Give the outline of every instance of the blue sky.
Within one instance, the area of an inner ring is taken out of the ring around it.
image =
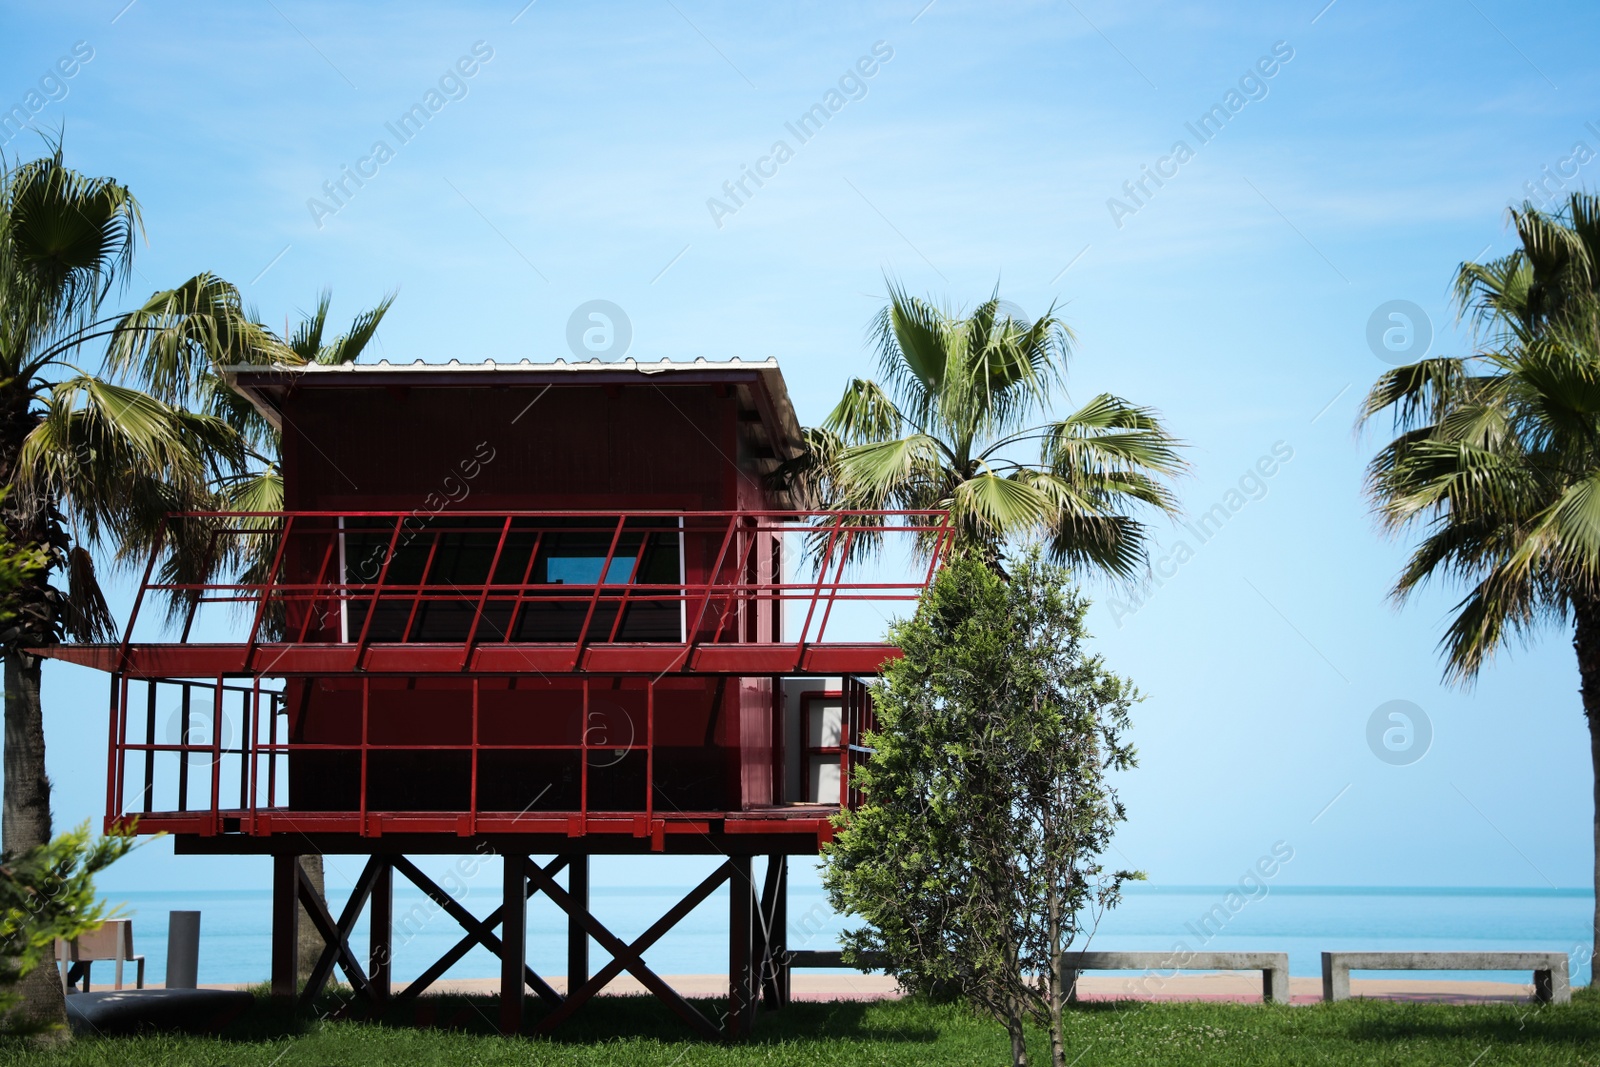
[[[1368,318],[1386,301],[1409,300],[1426,311],[1436,353],[1465,350],[1447,296],[1458,263],[1510,248],[1503,210],[1584,145],[1600,152],[1595,33],[1576,4],[1517,5],[1505,0],[1195,4],[1039,3],[711,4],[696,0],[611,4],[360,5],[279,1],[233,5],[109,2],[8,5],[0,45],[0,107],[40,103],[34,125],[64,131],[71,165],[125,181],[142,203],[147,232],[128,300],[209,269],[235,281],[273,324],[333,287],[337,319],[399,289],[376,352],[394,361],[564,357],[568,315],[584,300],[610,299],[628,313],[636,357],[778,357],[803,421],[820,420],[847,378],[872,369],[862,335],[892,272],[912,290],[968,305],[994,290],[1035,314],[1054,303],[1079,336],[1062,405],[1107,390],[1156,407],[1191,447],[1181,498],[1196,517],[1245,482],[1246,500],[1204,544],[1182,527],[1160,527],[1162,553],[1193,550],[1140,604],[1097,586],[1098,648],[1149,695],[1136,716],[1142,766],[1123,783],[1131,820],[1117,842],[1125,858],[1164,884],[1232,882],[1277,840],[1296,850],[1280,877],[1292,884],[1583,886],[1589,869],[1590,774],[1570,643],[1561,631],[1495,662],[1471,692],[1443,688],[1435,646],[1453,591],[1432,589],[1399,612],[1385,598],[1406,547],[1379,534],[1361,498],[1361,471],[1378,438],[1353,430],[1359,396],[1386,365],[1367,345]],[[48,741],[59,823],[99,818],[103,808],[104,679],[52,665],[47,674]],[[156,844],[111,875],[110,886],[267,884],[260,864],[188,858],[170,866]],[[1373,711],[1392,699],[1414,702],[1433,727],[1428,755],[1405,767],[1379,761],[1366,742]],[[840,106],[805,143],[786,128],[833,90]],[[387,127],[433,90],[439,109],[404,143]],[[1229,119],[1204,142],[1189,127],[1220,103]],[[722,187],[756,166],[769,175],[732,201]],[[37,135],[0,132],[9,156],[37,151]],[[348,167],[369,175],[333,200],[323,189]],[[1571,163],[1562,182],[1588,184],[1600,163]],[[1130,198],[1146,167],[1168,176]],[[1248,477],[1276,449],[1271,477]]]

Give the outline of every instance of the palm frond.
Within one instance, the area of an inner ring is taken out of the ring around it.
[[[868,330],[884,385],[856,379],[820,428],[807,431],[807,454],[779,469],[787,485],[806,487],[811,501],[832,509],[941,509],[951,511],[957,549],[975,551],[996,565],[1010,539],[1036,535],[1053,539],[1055,556],[1128,575],[1138,568],[1146,543],[1144,526],[1123,511],[1145,507],[1175,515],[1179,506],[1167,482],[1187,469],[1179,442],[1168,433],[1156,412],[1103,393],[1064,420],[1028,427],[1033,416],[1048,412],[1075,338],[1052,306],[1034,320],[1000,298],[998,288],[969,312],[958,313],[911,294],[889,277],[890,299]]]
[[[280,471],[275,467],[267,467],[226,481],[221,492],[222,510],[249,512],[278,512],[284,509],[284,482]]]
[[[1111,394],[1101,393],[1065,419],[1045,425],[1042,436],[1041,461],[1052,468],[1146,470],[1169,476],[1179,475],[1188,469],[1180,453],[1181,443],[1166,430],[1158,414],[1152,409],[1135,405]]]
[[[835,462],[836,474],[844,498],[852,508],[874,509],[905,501],[918,485],[937,484],[941,479],[943,456],[939,442],[927,434],[913,434],[900,439],[872,442],[849,447],[840,452]]]
[[[1094,569],[1120,580],[1134,580],[1144,573],[1148,552],[1148,527],[1125,515],[1071,515],[1063,514],[1051,531],[1047,544],[1052,559],[1075,569]]]
[[[287,344],[301,363],[308,364],[317,362],[323,349],[323,337],[331,307],[332,297],[331,289],[324,288],[319,294],[315,308],[310,314],[304,314],[301,320],[287,337]]]
[[[67,552],[66,567],[68,582],[68,592],[63,607],[63,626],[66,633],[72,640],[89,643],[115,640],[117,636],[115,622],[98,581],[91,555],[82,545],[74,545]]]
[[[352,323],[351,329],[317,354],[316,363],[341,365],[355,362],[375,336],[382,321],[397,297],[398,293],[392,291],[384,296],[375,307],[360,312]]]
[[[237,288],[218,276],[202,273],[177,288],[156,293],[118,322],[106,358],[113,373],[124,375],[163,402],[180,406],[197,404],[212,409],[220,381],[215,369],[226,364],[300,363],[293,350],[245,314]]]
[[[822,423],[821,427],[851,445],[888,440],[902,433],[904,421],[898,409],[888,395],[876,382],[860,379],[853,379],[838,402]]]
[[[1143,570],[1149,537],[1147,525],[1126,512],[1133,503],[1146,503],[1162,511],[1176,511],[1176,503],[1159,483],[1140,485],[1085,478],[1077,474],[1064,475],[1047,470],[1018,472],[1017,476],[1046,496],[1051,504],[1045,526],[1046,544],[1052,559],[1073,568],[1090,568],[1117,579],[1133,579]]]
[[[768,485],[776,491],[788,494],[796,506],[809,509],[826,508],[837,494],[833,484],[837,457],[846,446],[836,433],[823,427],[802,427],[800,452],[777,466],[768,477]]]
[[[239,455],[235,435],[221,420],[171,408],[145,393],[88,375],[77,375],[54,385],[39,421],[21,444],[16,485],[22,503],[35,509],[52,506],[58,500],[83,528],[83,542],[98,543],[103,527],[116,531],[121,545],[133,540],[137,532],[129,526],[139,487],[152,484],[169,488],[171,500],[187,500],[202,495],[210,472],[208,460],[215,454],[224,462]]]
[[[963,481],[954,488],[950,506],[953,521],[959,529],[968,529],[984,541],[997,544],[1012,536],[1031,530],[1043,530],[1051,518],[1053,501],[1049,495],[1022,477],[981,474]]]
[[[1382,374],[1364,399],[1358,418],[1358,425],[1363,425],[1383,411],[1392,411],[1396,430],[1413,427],[1419,423],[1436,421],[1456,403],[1467,374],[1464,361],[1457,357],[1434,357],[1392,369]]]
[[[1584,581],[1586,577],[1600,574],[1600,469],[1566,487],[1552,505],[1536,516],[1520,534],[1514,550],[1508,553],[1502,567],[1530,577],[1542,571],[1549,572],[1574,584]]]
[[[117,280],[130,268],[136,239],[142,232],[140,209],[127,187],[109,178],[91,178],[66,167],[59,142],[51,155],[17,165],[5,175],[4,208],[9,250],[14,258],[8,266],[35,285],[42,309],[60,326],[71,330],[91,317]]]
[[[944,391],[949,353],[952,343],[951,318],[936,305],[909,294],[901,284],[886,278],[890,301],[869,326],[869,338],[878,351],[879,371],[905,412],[917,425],[926,426],[932,418],[938,398]]]

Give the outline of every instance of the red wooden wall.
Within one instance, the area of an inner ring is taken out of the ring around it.
[[[738,467],[737,406],[734,391],[709,385],[552,386],[488,387],[318,387],[301,389],[284,401],[284,460],[288,509],[410,509],[423,506],[430,493],[471,509],[666,508],[713,510],[762,507],[759,479]]]
[[[420,511],[447,519],[452,510],[662,509],[707,510],[769,508],[760,478],[741,454],[736,390],[712,385],[382,387],[357,382],[305,386],[284,399],[282,408],[286,506],[287,510]],[[688,811],[734,810],[773,803],[773,697],[770,679],[667,678],[657,684],[654,723],[656,804]],[[479,679],[479,743],[483,745],[572,745],[583,732],[581,682],[575,678]],[[368,738],[372,744],[463,745],[472,743],[471,679],[372,679]],[[587,778],[588,809],[638,811],[644,808],[644,687],[639,679],[597,679],[591,682],[589,735],[634,732],[620,752],[589,752]],[[479,752],[477,811],[571,811],[580,808],[583,757],[571,751],[502,750]],[[373,751],[369,756],[365,805],[371,811],[459,811],[472,802],[469,751]],[[361,679],[326,678],[288,683],[292,741],[360,747]],[[290,804],[299,810],[355,810],[362,807],[358,752],[318,751],[296,753],[290,769]],[[303,582],[316,573],[331,526],[307,521],[303,546],[291,538],[286,565]],[[720,519],[715,530],[685,537],[686,582],[705,581],[726,527]],[[740,639],[775,640],[774,612],[751,618]],[[771,574],[773,547],[767,538],[752,564]],[[311,639],[338,639],[325,627]]]

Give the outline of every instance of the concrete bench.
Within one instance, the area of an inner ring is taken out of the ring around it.
[[[798,968],[825,968],[840,969],[857,966],[844,963],[842,951],[793,950],[787,954],[788,965]],[[867,968],[881,967],[883,962],[881,954],[868,952],[860,966]]]
[[[1566,952],[1533,951],[1529,952],[1325,952],[1321,954],[1322,966],[1323,1000],[1340,1001],[1350,998],[1350,971],[1355,970],[1504,970],[1533,972],[1536,1000],[1547,1003],[1569,1003],[1571,996]]]
[[[1092,970],[1140,970],[1151,972],[1190,970],[1217,971],[1261,971],[1263,1000],[1268,1002],[1289,1003],[1289,964],[1287,953],[1257,952],[1192,952],[1086,951],[1062,953],[1063,981],[1072,989],[1074,1000],[1076,978],[1080,972]]]
[[[1289,967],[1287,953],[1253,952],[1205,952],[1195,953],[1084,951],[1063,953],[1063,979],[1074,992],[1078,973],[1091,970],[1125,970],[1162,971],[1193,970],[1218,971],[1261,971],[1263,979],[1263,999],[1270,1002],[1289,1003]],[[795,951],[788,955],[793,967],[844,967],[841,952]],[[881,961],[872,954],[863,963],[869,967]]]

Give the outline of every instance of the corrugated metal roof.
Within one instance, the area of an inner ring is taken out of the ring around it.
[[[337,365],[317,364],[294,365],[288,364],[239,364],[222,367],[222,372],[230,378],[239,373],[310,374],[367,374],[389,372],[423,373],[445,370],[470,372],[525,371],[582,372],[609,371],[650,374],[678,371],[729,369],[780,370],[776,358],[752,360],[736,357],[725,360],[708,360],[704,356],[690,360],[661,360],[653,362],[642,362],[632,358],[612,361],[594,359],[569,361],[561,358],[548,362],[536,362],[528,359],[502,363],[491,359],[478,363],[464,363],[454,359],[444,363],[417,360],[410,363],[391,363],[385,360],[374,363],[353,363]]]
[[[417,361],[409,363],[355,363],[339,365],[237,364],[220,368],[228,385],[244,396],[274,425],[280,425],[279,404],[291,388],[359,381],[377,386],[387,384],[382,379],[404,379],[407,385],[461,386],[499,379],[506,383],[548,384],[567,377],[571,384],[622,384],[660,377],[677,379],[682,384],[698,383],[759,384],[752,392],[761,420],[768,424],[772,447],[781,456],[793,455],[800,447],[800,427],[776,358],[711,360],[699,356],[692,360],[573,360],[462,363],[454,359],[444,363]]]

